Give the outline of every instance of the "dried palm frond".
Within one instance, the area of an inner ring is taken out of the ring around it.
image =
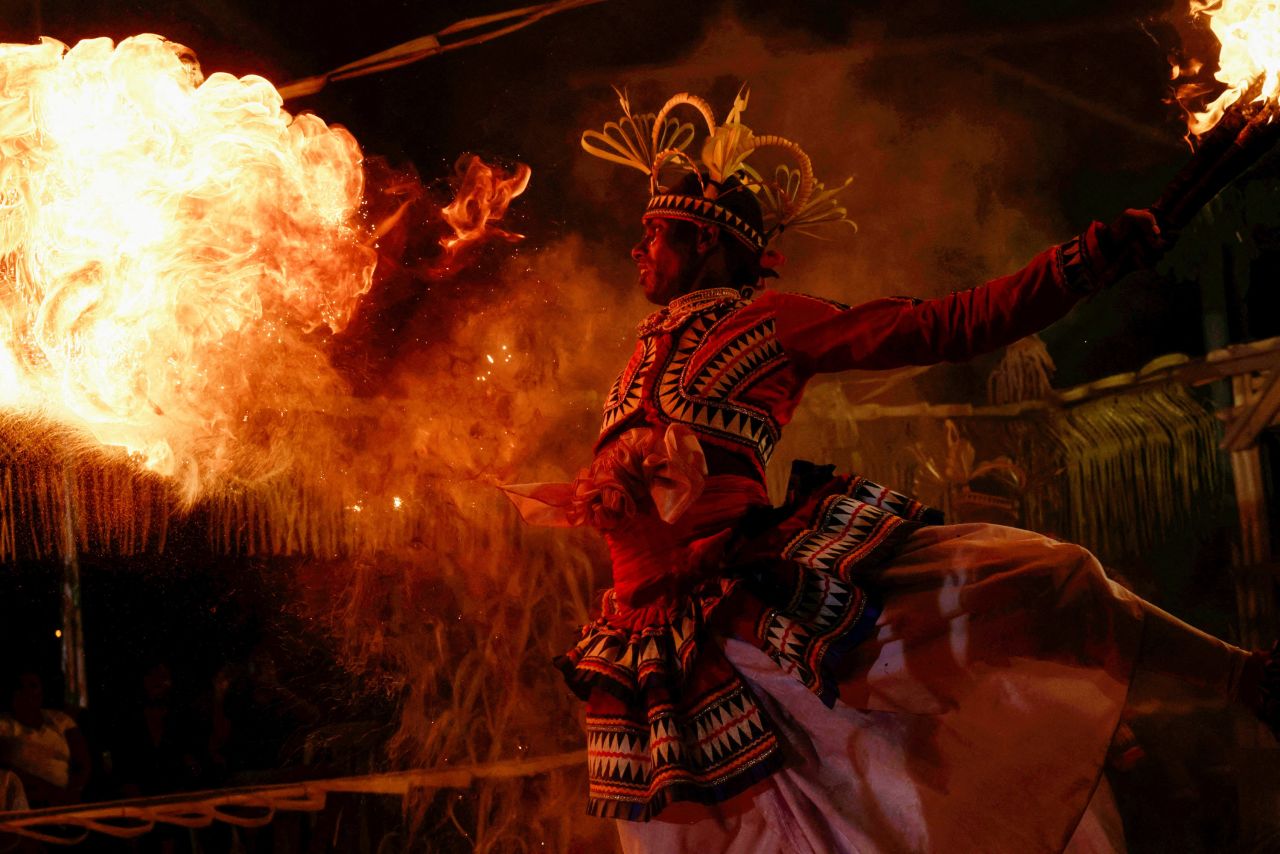
[[[992,404],[1004,404],[1049,398],[1053,393],[1051,379],[1056,367],[1042,340],[1033,334],[1009,345],[999,363],[989,376],[987,388],[988,402]]]
[[[757,143],[752,131],[741,122],[741,115],[747,106],[749,91],[744,85],[735,99],[733,108],[723,124],[716,128],[704,142],[701,153],[701,159],[710,179],[718,184],[739,172],[747,159],[756,149]]]
[[[611,162],[637,169],[647,175],[651,175],[658,154],[672,150],[683,152],[693,140],[695,131],[692,124],[664,117],[657,123],[655,113],[633,114],[626,92],[615,88],[624,114],[618,121],[605,123],[602,131],[585,130],[581,137],[581,147],[592,155]]]

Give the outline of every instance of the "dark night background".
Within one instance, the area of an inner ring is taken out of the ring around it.
[[[532,167],[533,181],[509,218],[532,254],[581,238],[587,255],[612,283],[593,297],[603,305],[635,306],[626,251],[634,239],[644,183],[583,155],[577,136],[618,114],[611,85],[627,86],[641,109],[653,109],[675,91],[701,92],[723,111],[744,79],[753,86],[747,124],[791,137],[810,149],[821,177],[855,176],[846,201],[859,230],[832,244],[791,242],[781,286],[850,301],[889,294],[937,296],[1009,271],[1037,251],[1121,210],[1150,203],[1187,156],[1179,110],[1170,104],[1167,53],[1177,45],[1169,3],[1095,0],[867,3],[814,2],[612,0],[545,19],[515,34],[369,77],[337,83],[286,106],[349,127],[368,155],[415,168],[427,183],[447,176],[463,151]],[[308,712],[329,721],[374,718],[390,710],[348,692],[340,667],[308,643],[306,626],[268,562],[215,560],[179,538],[168,554],[147,563],[84,559],[90,701],[111,712],[127,707],[142,669],[161,659],[172,667],[176,687],[194,698],[223,663],[271,655],[295,682],[325,685]],[[21,43],[43,33],[70,44],[87,37],[156,32],[195,49],[205,73],[260,74],[279,84],[320,73],[466,18],[512,7],[507,1],[310,3],[251,0],[139,3],[104,0],[2,0],[0,41]],[[1199,283],[1181,270],[1137,277],[1087,302],[1043,335],[1058,367],[1054,385],[1065,387],[1134,369],[1167,352],[1201,355],[1208,349],[1280,333],[1268,294],[1277,264],[1264,253],[1244,282],[1206,306]],[[33,563],[0,571],[0,645],[39,661],[51,696],[58,696],[56,575]],[[911,396],[932,401],[978,401],[993,358],[918,379]],[[420,307],[411,296],[363,323],[372,346],[401,334],[398,321]],[[1230,594],[1210,589],[1199,614],[1212,628],[1227,629]],[[110,712],[99,711],[99,735],[110,727]],[[1220,252],[1203,263],[1221,271]]]

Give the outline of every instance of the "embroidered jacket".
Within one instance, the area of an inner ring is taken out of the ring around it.
[[[740,299],[732,288],[693,292],[650,316],[641,324],[636,349],[607,396],[598,448],[637,425],[685,424],[705,443],[746,456],[760,477],[808,382],[815,373],[859,369],[883,369],[964,360],[1000,348],[1041,329],[1064,315],[1083,295],[1100,286],[1107,273],[1098,246],[1098,223],[1079,237],[1040,254],[1020,271],[978,287],[931,300],[897,297],[880,299],[852,307],[804,295],[769,291],[751,302]]]

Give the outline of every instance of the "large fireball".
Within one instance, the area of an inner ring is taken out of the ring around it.
[[[86,40],[71,48],[47,38],[37,45],[0,45],[0,410],[36,415],[83,429],[101,444],[124,447],[152,470],[176,478],[188,500],[263,463],[246,465],[237,440],[248,431],[264,432],[296,405],[320,405],[313,394],[338,383],[308,332],[342,329],[371,283],[375,254],[363,244],[357,217],[363,189],[360,149],[350,134],[311,115],[291,116],[268,80],[217,73],[204,80],[191,52],[152,34],[113,43],[107,39]]]

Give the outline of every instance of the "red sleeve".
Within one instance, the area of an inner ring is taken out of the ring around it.
[[[1098,247],[1100,224],[1095,223],[1080,237],[1039,254],[1023,270],[971,289],[928,301],[899,297],[879,299],[850,308],[799,294],[774,294],[777,339],[799,367],[815,372],[829,372],[853,369],[882,369],[965,360],[1009,344],[1042,329],[1063,316],[1082,297],[1106,283],[1106,266]]]

